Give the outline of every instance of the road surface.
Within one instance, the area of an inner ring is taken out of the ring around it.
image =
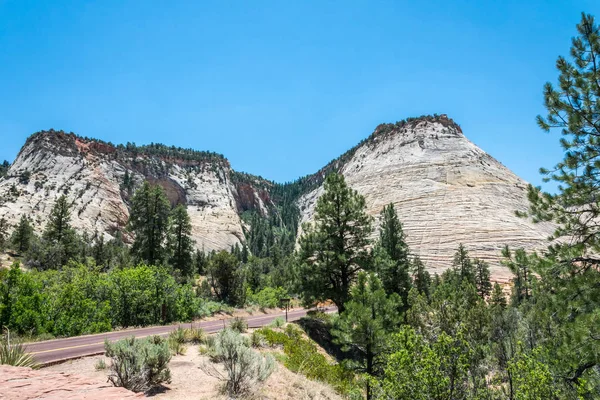
[[[30,343],[26,344],[26,351],[32,354],[40,365],[48,365],[72,359],[104,353],[104,340],[114,341],[133,336],[141,338],[153,335],[166,336],[171,332],[179,327],[188,328],[201,328],[208,333],[214,333],[224,328],[232,317],[219,320],[204,321],[161,326],[157,326],[81,336]],[[255,328],[267,325],[279,316],[285,318],[285,310],[279,313],[250,316],[245,318],[250,328]],[[288,315],[288,321],[295,321],[306,315],[308,310],[301,309],[299,310],[289,310]],[[327,307],[324,312],[336,312],[336,307]]]

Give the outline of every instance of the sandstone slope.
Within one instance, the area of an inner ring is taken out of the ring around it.
[[[213,158],[206,160],[167,159],[138,152],[128,151],[103,143],[85,139],[61,132],[51,131],[39,133],[30,137],[11,166],[5,179],[0,181],[0,217],[5,217],[14,227],[22,214],[31,217],[35,228],[39,233],[43,230],[55,201],[64,193],[72,204],[72,225],[81,232],[86,232],[91,235],[96,231],[111,238],[119,231],[123,231],[129,215],[128,202],[132,193],[145,179],[164,187],[172,203],[182,203],[187,205],[193,228],[192,232],[198,248],[206,251],[226,249],[244,240],[242,223],[237,210],[244,207],[244,196],[240,196],[238,189],[230,180],[230,167],[225,159]],[[266,208],[259,195],[246,188],[245,195],[261,209]],[[132,183],[130,189],[124,188],[127,173]]]
[[[540,250],[547,246],[547,239],[554,229],[551,224],[534,224],[515,215],[515,210],[526,211],[528,206],[527,183],[467,139],[459,127],[444,116],[433,119],[422,119],[394,126],[383,125],[364,143],[353,150],[349,159],[338,167],[349,185],[365,197],[369,214],[375,217],[377,227],[379,213],[386,204],[393,203],[403,224],[411,250],[422,258],[430,270],[440,272],[450,266],[453,254],[460,243],[464,244],[473,256],[490,262],[493,277],[501,281],[509,277],[509,271],[500,264],[502,246],[508,245],[512,248],[522,247],[528,250]],[[324,189],[320,187],[301,197],[299,201],[304,223],[312,219],[315,203]]]

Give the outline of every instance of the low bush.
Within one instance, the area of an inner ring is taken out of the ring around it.
[[[276,317],[269,325],[270,327],[279,328],[281,328],[285,323],[284,319],[281,317]]]
[[[172,357],[166,340],[158,336],[153,336],[142,339],[128,338],[115,342],[105,341],[106,355],[112,359],[109,371],[108,379],[114,386],[123,387],[135,392],[145,392],[164,383],[169,383],[171,378],[168,363]]]
[[[219,379],[224,382],[224,391],[230,396],[234,397],[247,392],[257,384],[265,381],[271,374],[275,367],[275,360],[270,356],[264,357],[255,351],[248,347],[247,341],[237,332],[230,329],[225,329],[218,334],[215,338],[212,351],[215,353],[215,359],[222,363],[225,373],[223,373],[212,364],[206,363],[200,365],[204,372],[211,376]]]
[[[244,333],[246,332],[248,328],[248,324],[246,320],[240,317],[236,317],[231,320],[229,326],[231,329],[240,333]]]
[[[253,331],[251,337],[251,343],[252,347],[256,348],[260,348],[265,346],[266,345],[266,341],[264,335],[257,331]]]
[[[185,330],[185,338],[186,342],[190,342],[194,344],[203,344],[207,341],[207,336],[205,332],[202,328],[190,328]]]
[[[95,364],[95,368],[97,371],[104,370],[108,367],[107,366],[105,360],[102,358],[98,360],[97,361]]]
[[[169,348],[174,355],[181,355],[185,354],[186,349],[185,345],[186,341],[185,329],[179,328],[170,333],[168,339],[168,344]]]

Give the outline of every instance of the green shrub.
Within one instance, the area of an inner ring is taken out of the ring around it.
[[[281,328],[285,323],[284,319],[281,317],[276,317],[269,325],[270,327]]]
[[[112,359],[108,379],[114,386],[123,387],[135,392],[144,392],[163,383],[170,383],[170,371],[167,365],[171,358],[171,354],[166,340],[158,336],[154,336],[142,339],[128,338],[115,342],[105,341],[106,355]]]
[[[259,348],[263,347],[266,345],[266,341],[264,335],[257,331],[253,331],[251,337],[251,343],[252,347]]]
[[[185,329],[179,328],[170,333],[168,339],[168,344],[169,348],[174,355],[181,355],[185,354],[186,349],[185,344],[186,340]]]
[[[32,355],[26,352],[24,346],[19,342],[12,340],[11,342],[10,333],[8,332],[0,337],[0,364],[22,367],[38,368],[38,365]]]
[[[196,344],[203,344],[207,341],[207,336],[205,332],[202,328],[190,328],[185,330],[185,338],[186,342],[190,342]]]
[[[224,388],[228,395],[233,397],[248,392],[251,388],[264,381],[270,376],[275,367],[275,360],[270,356],[264,357],[247,346],[249,345],[239,333],[230,329],[226,329],[218,333],[214,341],[213,351],[216,359],[222,362],[225,373],[223,373],[212,364],[204,363],[201,367],[205,373],[221,380],[225,383]]]
[[[248,328],[248,324],[246,320],[240,317],[236,317],[231,320],[229,326],[231,329],[240,333],[244,333],[246,332]]]
[[[265,287],[265,288],[256,293],[249,292],[247,296],[247,300],[249,303],[258,305],[261,309],[268,308],[277,308],[280,304],[280,299],[288,297],[288,293],[284,288],[280,287],[275,288],[271,287]]]
[[[104,358],[102,358],[98,360],[97,361],[95,364],[95,368],[97,371],[104,370],[105,370],[107,366],[105,361]]]

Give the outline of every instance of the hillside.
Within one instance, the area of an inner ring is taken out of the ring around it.
[[[386,203],[394,203],[404,224],[410,246],[414,253],[421,255],[431,269],[444,269],[450,264],[452,255],[459,243],[464,243],[473,255],[491,261],[493,274],[500,279],[505,278],[505,269],[498,264],[500,249],[505,245],[533,250],[543,248],[553,226],[545,224],[533,224],[514,215],[516,210],[524,211],[528,205],[525,182],[466,138],[457,124],[446,116],[435,115],[379,125],[369,137],[315,173],[288,184],[279,184],[248,174],[234,171],[225,157],[219,154],[152,144],[147,146],[117,145],[54,130],[38,132],[29,138],[0,182],[0,215],[15,225],[22,214],[32,217],[36,230],[41,231],[56,199],[65,193],[72,204],[72,223],[78,230],[112,237],[121,231],[127,241],[131,239],[125,229],[132,193],[145,180],[161,185],[165,189],[172,204],[186,204],[193,226],[193,234],[197,247],[206,251],[224,249],[243,242],[251,227],[248,215],[279,218],[295,233],[299,221],[310,222],[316,200],[322,192],[322,182],[327,173],[334,171],[343,173],[350,185],[366,197],[368,212],[376,217]]]

